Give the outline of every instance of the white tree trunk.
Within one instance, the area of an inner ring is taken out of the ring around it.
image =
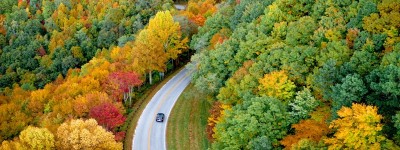
[[[152,71],[150,71],[149,74],[149,80],[151,86],[152,84]]]

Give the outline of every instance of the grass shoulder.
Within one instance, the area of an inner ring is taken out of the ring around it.
[[[207,100],[207,95],[201,93],[191,84],[183,91],[183,92],[176,103],[171,113],[168,121],[167,136],[167,149],[172,150],[184,150],[188,149],[193,150],[201,150],[206,149],[211,145],[207,138],[206,131],[207,121],[209,114],[209,109],[211,108],[211,104]]]
[[[131,112],[127,115],[127,119],[128,119],[124,125],[126,129],[126,136],[124,142],[124,149],[126,150],[130,150],[132,149],[133,139],[134,133],[139,119],[146,106],[151,100],[154,95],[173,77],[178,73],[185,67],[183,66],[179,69],[177,69],[170,74],[164,79],[160,82],[158,82],[154,84],[145,92],[140,97],[134,104],[131,109]]]

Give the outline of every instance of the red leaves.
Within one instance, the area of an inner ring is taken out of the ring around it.
[[[138,86],[142,84],[142,81],[138,78],[140,77],[137,73],[133,72],[113,72],[115,73],[111,73],[108,77],[108,81],[106,89],[108,90],[108,92],[114,99],[119,100],[122,94],[125,93],[129,92],[129,88],[131,87]]]
[[[117,141],[121,141],[125,138],[126,134],[127,133],[122,131],[120,132],[115,133],[115,140]]]
[[[92,108],[90,111],[90,117],[94,118],[97,122],[108,130],[111,131],[115,129],[117,127],[122,125],[126,119],[112,103],[104,103],[102,104]]]

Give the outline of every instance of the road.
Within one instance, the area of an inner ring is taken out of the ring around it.
[[[186,9],[186,5],[174,4],[176,5],[174,5],[176,9],[181,10],[185,10]]]
[[[148,104],[141,115],[139,119],[138,124],[135,130],[135,136],[134,134],[132,149],[135,150],[166,150],[166,132],[169,115],[173,107],[179,96],[190,82],[190,74],[188,70],[184,68],[162,87],[154,96]],[[156,122],[155,119],[157,113],[161,112],[165,114],[164,122]]]

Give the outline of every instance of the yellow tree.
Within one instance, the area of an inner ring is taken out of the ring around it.
[[[258,89],[260,90],[260,95],[263,96],[270,96],[275,97],[281,100],[286,101],[292,98],[294,94],[294,88],[296,87],[294,83],[290,80],[289,80],[287,75],[285,71],[275,71],[268,74],[265,74],[264,77],[259,80],[260,85],[259,85]]]
[[[21,144],[21,142],[17,140],[13,140],[15,141],[3,141],[0,146],[0,150],[24,150],[28,149],[25,145]]]
[[[333,137],[325,140],[325,143],[329,145],[329,149],[381,149],[383,143],[390,142],[381,133],[382,128],[382,124],[379,123],[383,117],[377,113],[377,107],[373,106],[368,106],[361,104],[356,104],[354,103],[351,108],[343,107],[337,112],[340,118],[336,119],[331,123],[330,128],[336,129],[336,132]]]
[[[55,143],[54,136],[49,130],[45,128],[41,128],[33,127],[30,126],[28,127],[20,133],[19,137],[22,144],[27,145],[25,146],[29,149],[38,150],[50,150],[55,148]]]
[[[97,124],[96,120],[90,119],[85,121],[80,119],[77,120],[73,120],[69,122],[63,124],[58,128],[57,133],[57,138],[56,145],[57,149],[69,149],[67,150],[75,149],[73,150],[80,149],[101,149],[118,150],[122,150],[122,143],[114,141],[114,135],[110,132],[108,132],[103,128]]]
[[[186,38],[182,40],[181,37],[180,25],[176,22],[174,22],[173,18],[169,11],[163,12],[158,12],[154,18],[149,21],[148,27],[140,32],[136,39],[132,52],[134,65],[144,67],[144,70],[149,73],[150,83],[151,85],[152,81],[152,71],[155,70],[163,73],[166,69],[166,63],[171,59],[176,59],[181,52],[187,49],[187,45],[188,39]]]

